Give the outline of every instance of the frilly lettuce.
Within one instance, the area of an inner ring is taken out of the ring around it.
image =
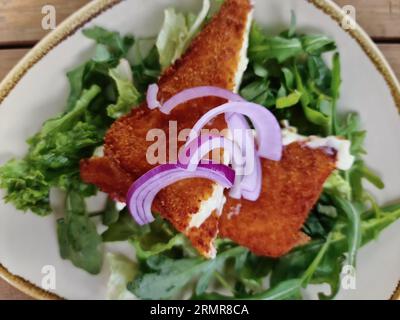
[[[110,268],[110,275],[107,286],[107,299],[112,300],[132,300],[137,299],[131,292],[127,290],[127,286],[129,282],[133,280],[137,273],[137,267],[136,263],[135,263],[124,256],[119,254],[107,253],[106,258],[109,264]]]
[[[107,107],[107,113],[109,117],[116,119],[128,113],[134,107],[138,105],[141,100],[141,95],[135,87],[133,83],[132,71],[129,62],[125,59],[121,59],[118,66],[114,69],[110,69],[109,73],[110,77],[114,80],[117,88],[118,94],[118,98],[115,104],[111,104],[111,105]]]
[[[191,41],[199,31],[207,17],[210,9],[210,0],[203,0],[203,5],[201,10],[197,17],[190,13],[186,14],[176,12],[174,8],[169,8],[165,10],[164,22],[161,30],[157,38],[156,45],[159,53],[160,63],[163,71],[164,70],[178,59],[189,45]]]

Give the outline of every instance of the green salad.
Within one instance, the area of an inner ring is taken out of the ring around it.
[[[97,27],[86,29],[82,33],[96,44],[93,58],[67,73],[71,91],[63,113],[45,122],[40,130],[28,140],[29,150],[24,159],[12,159],[0,168],[0,186],[5,192],[5,201],[13,204],[17,209],[45,216],[52,214],[50,191],[55,188],[63,191],[66,195],[65,216],[57,221],[57,232],[61,257],[94,275],[102,270],[105,242],[125,241],[130,243],[136,254],[136,261],[131,261],[123,256],[107,253],[111,268],[108,298],[121,299],[136,297],[143,299],[169,299],[181,297],[184,291],[190,299],[302,299],[302,289],[311,284],[328,284],[331,292],[318,294],[320,299],[332,299],[340,290],[341,272],[343,265],[356,266],[357,251],[362,246],[375,239],[380,232],[400,217],[400,204],[381,208],[363,186],[366,180],[379,189],[385,188],[383,182],[362,160],[366,152],[363,147],[366,132],[360,129],[358,115],[354,113],[343,114],[338,103],[341,89],[340,58],[334,40],[324,35],[297,33],[294,13],[290,27],[277,35],[269,35],[256,23],[252,24],[248,53],[249,63],[239,92],[245,99],[265,106],[280,120],[288,120],[301,134],[324,136],[332,135],[341,136],[351,141],[351,152],[357,158],[350,171],[335,171],[325,184],[323,192],[302,230],[312,240],[294,249],[283,257],[275,259],[256,256],[247,249],[227,240],[217,239],[218,254],[215,259],[207,260],[198,255],[183,234],[179,233],[165,220],[159,217],[151,225],[141,226],[135,223],[127,209],[121,209],[110,199],[102,212],[89,212],[86,208],[86,199],[99,193],[97,188],[80,181],[79,160],[92,156],[103,145],[105,133],[113,122],[144,100],[148,85],[156,82],[162,71],[178,59],[211,15],[207,0],[199,15],[177,12],[173,9],[167,9],[163,26],[157,38],[142,39]],[[106,227],[103,233],[98,232],[99,222]]]

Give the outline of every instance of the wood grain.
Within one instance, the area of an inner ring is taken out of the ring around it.
[[[382,44],[378,45],[378,46],[385,56],[393,69],[398,79],[400,80],[400,43],[398,44]]]
[[[32,44],[36,42],[51,30],[44,30],[42,27],[42,20],[44,16],[41,11],[44,5],[50,4],[54,6],[56,11],[56,23],[58,24],[68,16],[88,2],[89,0],[18,0],[0,0],[0,46],[10,46],[24,44]]]
[[[55,7],[56,11],[57,23],[59,23],[76,10],[91,0],[28,0],[0,0],[0,46],[20,44],[33,44],[50,31],[43,30],[41,23],[43,16],[41,12],[42,7],[49,3]],[[400,39],[400,0],[334,0],[339,6],[350,5],[354,6],[356,10],[356,20],[371,36],[380,39]]]
[[[17,62],[30,50],[28,49],[7,49],[5,50],[0,50],[0,81],[4,78],[6,74],[10,71],[13,66],[17,64]]]
[[[33,299],[29,297],[23,293],[19,291],[10,285],[6,282],[2,280],[0,280],[0,300],[29,300]]]
[[[366,31],[370,36],[381,40],[396,39],[400,40],[400,0],[333,0],[340,6],[351,5],[355,7],[356,11],[356,20]]]

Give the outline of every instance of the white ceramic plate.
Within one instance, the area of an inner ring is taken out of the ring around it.
[[[121,2],[114,0],[93,2],[75,14],[41,42],[11,73],[0,86],[0,98],[7,96],[0,106],[0,165],[10,158],[23,156],[27,149],[25,140],[40,128],[43,121],[63,110],[69,87],[64,73],[92,56],[93,44],[83,37],[77,28],[87,22],[91,25],[98,25],[125,33],[132,33],[138,36],[149,36],[157,34],[163,20],[163,9],[171,5],[187,9],[200,7],[200,1],[156,0],[149,1],[131,0]],[[384,191],[375,193],[382,204],[400,199],[400,144],[398,140],[400,133],[400,120],[395,100],[400,94],[399,85],[392,72],[378,50],[359,27],[349,32],[339,27],[340,10],[330,1],[311,0],[257,0],[255,18],[272,33],[286,27],[289,23],[291,10],[295,11],[300,29],[307,32],[312,31],[329,35],[337,41],[342,60],[343,82],[340,106],[361,113],[363,125],[368,131],[366,146],[368,153],[366,159],[369,165],[381,174],[387,186]],[[92,276],[76,268],[68,261],[63,260],[59,257],[55,225],[56,215],[44,218],[19,212],[12,206],[0,201],[0,264],[0,274],[22,290],[36,297],[49,297],[40,288],[43,276],[42,267],[50,264],[56,268],[56,289],[51,293],[70,299],[103,299],[106,295],[106,286],[109,269],[105,264],[101,275]],[[389,299],[393,293],[400,278],[400,221],[386,230],[378,240],[362,249],[359,255],[356,290],[341,290],[338,299]],[[118,245],[108,246],[107,250],[123,252],[132,256],[132,251],[129,247]]]

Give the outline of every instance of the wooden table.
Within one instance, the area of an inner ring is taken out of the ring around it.
[[[43,37],[46,33],[41,26],[42,15],[41,10],[44,5],[51,4],[55,6],[57,14],[57,23],[61,22],[66,17],[85,4],[90,0],[0,0],[0,81],[6,74],[17,62],[37,41]],[[357,20],[378,44],[378,45],[393,67],[400,79],[400,0],[336,0],[337,3],[342,6],[350,4],[356,8],[357,16]],[[25,299],[28,297],[19,292],[0,279],[0,299]]]

